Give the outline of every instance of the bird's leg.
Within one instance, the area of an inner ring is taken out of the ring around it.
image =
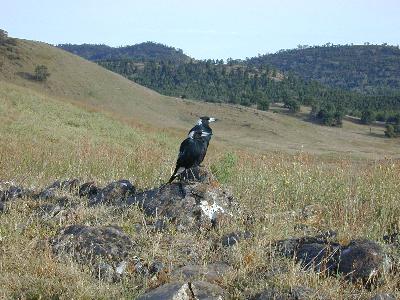
[[[186,197],[186,193],[183,187],[183,185],[181,181],[179,183],[179,189],[184,199]]]

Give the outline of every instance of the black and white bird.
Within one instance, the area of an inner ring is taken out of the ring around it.
[[[208,125],[212,122],[218,121],[216,120],[218,119],[211,117],[205,116],[200,118],[195,126],[189,131],[189,136],[191,133],[191,132],[200,130],[204,133],[208,133],[208,135],[206,136],[204,136],[204,138],[206,142],[206,147],[203,155],[200,160],[200,164],[204,160],[207,150],[209,144],[212,136],[212,130],[210,126]]]
[[[207,139],[213,134],[208,132],[203,131],[200,129],[195,129],[197,130],[190,131],[188,137],[181,143],[175,169],[171,177],[167,183],[170,183],[178,176],[186,170],[196,166],[199,166],[206,153],[208,144]]]

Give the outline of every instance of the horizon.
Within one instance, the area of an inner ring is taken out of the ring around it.
[[[67,3],[54,3],[49,0],[42,0],[40,6],[20,0],[3,4],[4,9],[0,12],[0,27],[8,32],[13,37],[40,41],[55,45],[60,44],[104,44],[113,47],[120,47],[151,41],[179,49],[192,58],[201,59],[244,59],[288,49],[296,49],[299,45],[322,46],[327,44],[344,45],[369,43],[376,45],[386,44],[396,46],[400,43],[397,33],[400,28],[400,3],[394,0],[378,1],[372,0],[364,1],[358,0],[348,1],[340,0],[333,3],[322,3],[316,0],[304,0],[293,3],[289,0],[279,1],[250,0],[244,4],[240,1],[221,1],[214,3],[209,0],[198,3],[187,3],[183,5],[177,0],[166,3],[159,0],[137,3],[125,0],[114,1],[112,5],[104,1],[83,1],[72,0]]]

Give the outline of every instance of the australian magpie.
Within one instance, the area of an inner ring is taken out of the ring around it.
[[[199,165],[203,158],[204,158],[208,143],[206,139],[212,134],[198,129],[196,130],[190,131],[189,136],[182,142],[180,146],[178,158],[176,163],[176,167],[173,174],[169,180],[169,184],[179,175],[186,170]]]
[[[211,139],[212,134],[212,130],[209,125],[210,122],[214,122],[218,120],[216,118],[204,116],[200,118],[195,126],[189,131],[189,136],[191,133],[192,132],[197,130],[201,130],[204,133],[208,133],[208,135],[203,137],[206,142],[206,145],[205,150],[202,157],[200,158],[200,162],[199,164],[203,161],[206,154],[209,143]]]

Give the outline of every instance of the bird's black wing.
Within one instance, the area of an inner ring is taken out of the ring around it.
[[[198,125],[198,124],[194,126],[188,133],[188,136],[191,132],[196,131],[203,131],[203,127],[202,125]]]

